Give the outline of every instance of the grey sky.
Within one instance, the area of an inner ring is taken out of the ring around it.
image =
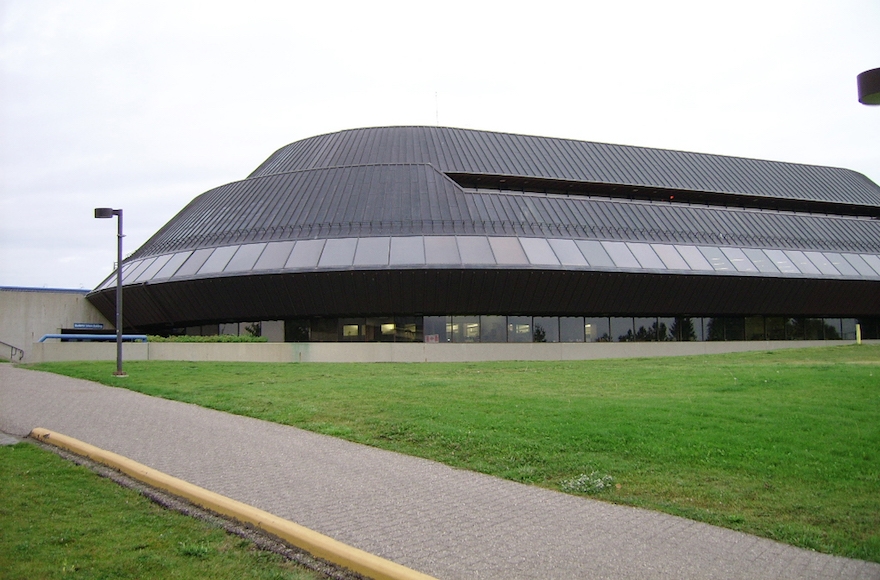
[[[639,0],[522,3],[510,2],[248,2],[0,0],[0,285],[92,288],[111,273],[115,256],[115,222],[91,217],[94,206],[122,207],[125,212],[125,254],[135,250],[197,194],[247,175],[277,148],[296,140],[341,129],[385,125],[441,125],[845,167],[880,182],[880,107],[867,108],[856,101],[856,74],[880,66],[880,3],[875,0],[743,0],[735,3]]]

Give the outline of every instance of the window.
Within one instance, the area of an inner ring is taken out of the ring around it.
[[[508,342],[532,342],[533,340],[531,317],[523,316],[510,316],[508,319]]]

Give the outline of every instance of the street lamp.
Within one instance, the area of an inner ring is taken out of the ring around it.
[[[857,76],[858,91],[859,95],[859,100],[862,104],[869,105],[880,105],[880,68],[876,68],[862,73]]]
[[[117,276],[116,289],[116,324],[117,362],[117,369],[114,375],[119,376],[127,376],[122,367],[122,334],[123,330],[122,315],[122,257],[123,235],[123,209],[101,208],[95,208],[94,213],[94,218],[111,218],[114,216],[118,216],[117,253],[118,257],[116,271]]]

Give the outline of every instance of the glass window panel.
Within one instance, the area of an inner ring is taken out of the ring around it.
[[[368,342],[393,342],[396,334],[396,326],[392,318],[366,318],[364,328],[364,339]]]
[[[781,250],[774,250],[766,249],[764,252],[779,270],[781,273],[800,273],[799,269],[796,266]]]
[[[491,237],[489,240],[497,264],[520,265],[527,265],[529,262],[517,238],[507,238]]]
[[[674,246],[662,244],[651,244],[652,247],[668,269],[679,270],[688,270],[690,269],[686,261],[683,259]]]
[[[641,268],[640,264],[624,242],[600,242],[617,267],[622,268]]]
[[[339,341],[338,319],[332,318],[322,318],[320,319],[313,319],[310,324],[309,338],[313,342],[335,342]]]
[[[310,341],[310,321],[307,319],[291,319],[284,321],[284,331],[285,335],[284,340],[286,342],[306,342]]]
[[[529,262],[533,265],[549,265],[558,266],[560,263],[547,240],[539,238],[520,238],[519,241],[526,255]]]
[[[456,265],[462,262],[458,252],[458,248],[455,237],[450,236],[433,236],[424,238],[426,260],[428,264],[451,264]]]
[[[151,264],[155,261],[155,258],[149,258],[142,261],[134,263],[131,267],[127,269],[123,265],[123,284],[126,284],[136,280],[139,275]],[[113,282],[115,285],[115,275],[113,278]]]
[[[227,272],[248,271],[252,269],[254,265],[266,247],[266,243],[251,244],[242,245],[229,262],[224,271]]]
[[[858,272],[839,254],[830,252],[824,252],[824,255],[841,274],[847,276],[857,276]]]
[[[459,252],[462,264],[495,264],[495,259],[488,241],[487,237],[469,236],[461,236],[456,238]]]
[[[581,253],[573,240],[551,239],[548,242],[560,263],[566,266],[588,266],[587,262]]]
[[[588,317],[584,319],[584,333],[586,342],[611,342],[612,338],[610,321],[611,319],[607,317],[598,317],[590,318]]]
[[[742,249],[736,248],[721,248],[722,252],[739,272],[758,272],[757,268],[748,258],[745,254]]]
[[[422,317],[395,317],[394,321],[395,329],[395,342],[422,342],[424,338]]]
[[[261,270],[280,269],[284,267],[291,253],[294,246],[294,241],[287,241],[283,242],[269,242],[254,266],[254,270]]]
[[[387,266],[389,261],[389,256],[390,238],[386,237],[378,238],[360,238],[357,243],[356,252],[354,258],[354,266]]]
[[[365,318],[344,318],[339,320],[339,331],[340,336],[339,340],[344,341],[365,341]]]
[[[204,264],[214,249],[200,249],[193,252],[193,253],[173,276],[176,277],[195,275]]]
[[[806,318],[802,320],[804,327],[804,340],[824,340],[824,321],[819,318]]]
[[[745,317],[731,317],[725,319],[725,340],[730,341],[740,341],[745,340]]]
[[[391,239],[391,254],[390,263],[393,265],[421,265],[425,264],[425,255],[424,238],[420,236],[413,236],[411,237],[396,237]]]
[[[239,247],[240,246],[227,246],[215,248],[213,252],[202,267],[198,271],[199,274],[204,274],[222,272],[232,257]]]
[[[761,341],[765,340],[765,322],[763,316],[745,317],[745,339],[751,341]]]
[[[559,317],[560,335],[560,342],[584,342],[585,336],[585,323],[583,317]]]
[[[825,340],[840,340],[841,332],[841,319],[837,318],[825,318],[824,321],[825,326],[824,330],[825,336]]]
[[[706,259],[702,253],[695,246],[685,245],[677,245],[676,248],[679,253],[685,260],[691,269],[698,270],[710,271],[714,270],[710,263]]]
[[[651,317],[637,317],[633,319],[633,327],[634,331],[632,340],[639,342],[651,342],[659,340],[658,329],[658,322],[657,318]]]
[[[863,276],[868,276],[873,277],[876,275],[871,267],[857,254],[843,254],[843,257]]]
[[[576,244],[587,261],[589,266],[596,268],[612,268],[616,266],[600,242],[596,241],[592,241],[576,240]]]
[[[559,317],[534,317],[533,322],[534,326],[533,335],[533,342],[543,342],[554,343],[559,342]]]
[[[820,274],[820,270],[809,260],[803,252],[792,250],[787,250],[783,252],[795,265],[802,273],[809,274]]]
[[[424,342],[429,343],[444,343],[448,342],[450,337],[447,336],[447,329],[448,323],[447,319],[452,317],[440,316],[424,316]]]
[[[451,327],[452,341],[455,343],[473,343],[480,342],[480,329],[479,316],[453,316]]]
[[[330,239],[326,241],[321,257],[318,263],[318,267],[348,267],[352,266],[357,243],[357,238],[343,238],[339,239]],[[293,251],[296,252],[296,247]]]
[[[700,327],[700,318],[695,319],[688,317],[675,317],[668,327],[670,340],[681,341],[686,342],[699,340],[701,336]]]
[[[298,269],[305,268],[312,268],[316,267],[325,246],[325,240],[303,240],[297,241],[285,265],[285,268],[294,268]]]
[[[874,255],[862,254],[861,256],[865,261],[866,263],[870,265],[875,272],[880,276],[880,257]]]
[[[842,318],[841,321],[841,333],[840,335],[842,340],[855,340],[856,336],[856,327],[857,320],[853,318]]]
[[[785,340],[785,328],[787,320],[783,317],[765,317],[765,326],[766,340]]]
[[[627,245],[641,266],[642,268],[655,269],[666,269],[665,265],[653,250],[650,244],[644,243],[628,243]]]
[[[174,254],[155,276],[154,279],[171,278],[175,273],[191,254],[190,250],[185,252],[181,252]]]
[[[518,343],[533,342],[532,325],[531,317],[525,316],[510,316],[508,319],[508,341]]]
[[[735,271],[736,269],[719,248],[715,247],[697,247],[716,271]]]
[[[658,318],[657,337],[657,341],[677,341],[678,339],[675,334],[676,326],[676,318],[660,318]]]
[[[155,275],[170,259],[171,255],[158,256],[155,261],[138,276],[135,282],[144,282],[152,279]]]
[[[610,317],[610,328],[612,340],[616,342],[628,342],[634,340],[633,321],[632,317]]]
[[[841,274],[822,253],[818,252],[804,252],[804,254],[819,271],[823,274],[837,276]]]
[[[505,316],[480,316],[481,334],[481,342],[502,343],[507,342],[507,321]]]
[[[778,273],[779,269],[775,265],[771,259],[760,249],[743,249],[744,253],[758,269],[759,272],[764,273]]]

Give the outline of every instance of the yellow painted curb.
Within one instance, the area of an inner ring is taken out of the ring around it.
[[[199,506],[254,526],[318,557],[376,580],[436,580],[432,577],[345,544],[299,525],[248,505],[181,480],[114,453],[96,447],[73,438],[41,428],[36,428],[29,433],[32,438],[67,450],[118,470],[142,482],[188,500]]]

